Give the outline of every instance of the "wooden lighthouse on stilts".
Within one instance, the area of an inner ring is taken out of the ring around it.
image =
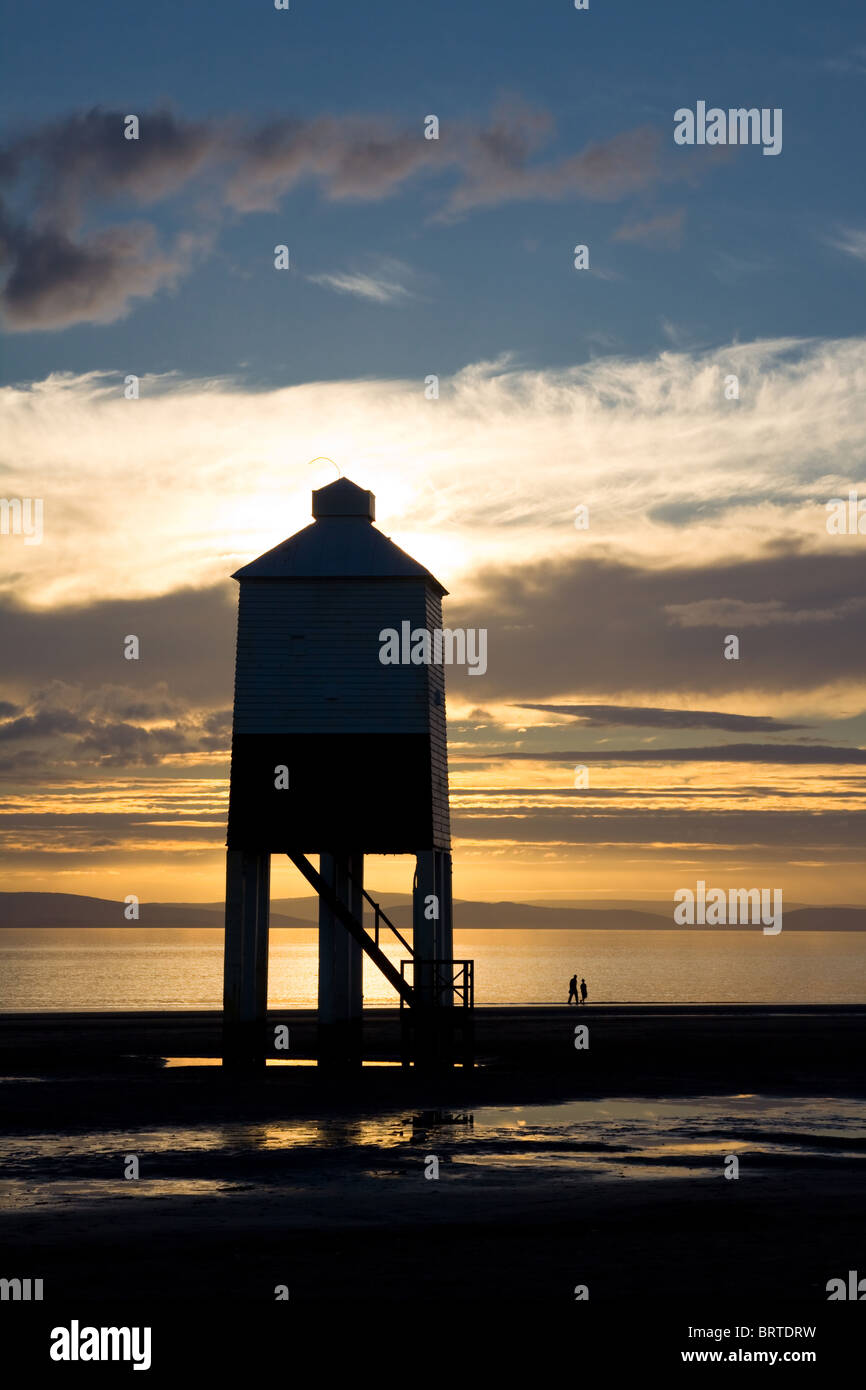
[[[273,1049],[267,1029],[267,992],[270,854],[285,853],[309,882],[319,898],[318,1065],[340,1070],[360,1066],[362,1055],[362,956],[369,956],[392,985],[401,1008],[404,1064],[449,1066],[458,1058],[471,1062],[473,962],[454,961],[444,673],[442,663],[382,664],[382,632],[441,628],[442,584],[374,527],[374,495],[343,478],[313,493],[313,523],[235,573],[240,587],[228,829],[224,996],[224,1063],[238,1067],[261,1067]],[[364,890],[364,854],[414,854],[413,939],[411,947]],[[392,932],[402,945],[400,968],[392,964],[380,945]]]

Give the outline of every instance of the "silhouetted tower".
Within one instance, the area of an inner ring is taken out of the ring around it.
[[[260,1061],[272,1050],[265,1035],[270,854],[286,853],[319,894],[319,1060],[353,1066],[361,1056],[362,952],[372,956],[420,1027],[414,1031],[435,1050],[454,999],[450,837],[443,665],[381,663],[382,631],[441,630],[442,584],[374,527],[374,497],[344,477],[313,493],[313,523],[235,573],[240,586],[228,831],[224,1009],[226,1061]],[[395,970],[379,947],[381,923],[395,930],[363,889],[363,858],[366,853],[416,855],[413,901],[414,958],[409,974]],[[364,925],[364,901],[376,916],[373,936]],[[471,1006],[471,963],[465,963],[469,989],[460,996]],[[307,858],[319,854],[318,872]]]

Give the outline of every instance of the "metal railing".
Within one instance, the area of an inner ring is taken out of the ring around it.
[[[418,970],[431,971],[429,978],[423,980],[423,985],[434,1001],[443,1002],[441,997],[451,991],[452,999],[459,1001],[458,1006],[467,1009],[474,1009],[474,959],[419,959],[415,957],[409,960],[401,959],[400,964],[401,976],[417,994],[419,989]],[[413,967],[413,976],[411,983],[407,978],[407,967]],[[401,995],[401,1009],[404,1000]]]
[[[379,945],[380,919],[384,922],[386,927],[394,934],[414,960],[414,952],[412,948],[378,903],[374,901],[364,888],[360,887],[361,894],[365,901],[374,909],[374,939],[377,946]],[[355,888],[359,887],[351,877],[351,875],[347,875]]]
[[[374,935],[372,939],[363,921],[363,906],[359,918],[302,852],[291,850],[286,854],[350,934],[373,961],[398,994],[401,1009],[421,1003],[427,1013],[427,1007],[444,1008],[458,1003],[461,1012],[474,1010],[474,961],[467,959],[450,960],[445,958],[419,959],[410,945],[381,907],[351,875],[347,875],[352,885],[374,911]],[[380,947],[379,940],[382,922],[393,934],[409,954],[409,959],[401,959],[399,972]],[[411,986],[407,976],[407,967],[412,967],[413,976]],[[469,1026],[470,1018],[464,1017],[463,1023]]]

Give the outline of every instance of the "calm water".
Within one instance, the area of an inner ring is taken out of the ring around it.
[[[280,1187],[291,1194],[285,1218],[296,1224],[330,1222],[345,1216],[344,1202],[359,1202],[373,1208],[373,1220],[382,1222],[381,1197],[375,1186],[409,1174],[413,1192],[418,1193],[417,1175],[399,1162],[431,1148],[448,1164],[448,1185],[486,1191],[494,1174],[513,1186],[529,1188],[537,1201],[561,1182],[630,1178],[636,1181],[720,1175],[725,1155],[735,1151],[755,1182],[763,1174],[788,1173],[790,1161],[809,1163],[810,1181],[834,1181],[834,1172],[863,1160],[866,1105],[861,1101],[815,1098],[791,1100],[753,1095],[651,1101],[629,1098],[518,1107],[481,1107],[461,1113],[394,1111],[353,1116],[304,1117],[263,1123],[65,1132],[10,1137],[0,1140],[0,1210],[94,1206],[114,1197],[124,1202],[225,1194],[272,1204]],[[147,1154],[147,1179],[133,1184],[123,1181],[121,1156],[130,1150]],[[325,1188],[326,1206],[318,1209],[309,1198]],[[341,1202],[334,1203],[334,1182],[350,1182],[340,1188]],[[379,1182],[368,1186],[357,1181],[360,1173]]]
[[[785,932],[767,937],[758,929],[737,931],[721,928],[715,931],[474,931],[455,934],[455,955],[475,958],[477,1003],[547,1003],[565,1000],[568,980],[575,971],[587,979],[591,1002],[789,1002],[860,1003],[866,1001],[866,941],[860,932]],[[222,931],[211,929],[136,929],[11,929],[0,931],[0,1008],[13,1011],[126,1009],[220,1008],[222,1000]],[[314,933],[275,929],[271,931],[270,1007],[316,1005],[317,950]],[[395,1004],[396,997],[374,968],[365,962],[365,998],[371,1004]],[[398,944],[385,950],[396,964],[405,952]]]

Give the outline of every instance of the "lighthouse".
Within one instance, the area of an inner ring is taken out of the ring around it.
[[[271,1050],[266,1029],[270,855],[286,854],[318,895],[318,1059],[321,1066],[341,1069],[361,1064],[362,963],[365,953],[385,976],[412,1025],[412,1035],[434,1049],[456,1002],[472,1009],[472,962],[454,963],[444,668],[441,663],[391,664],[382,661],[382,633],[408,623],[431,632],[441,628],[443,585],[375,527],[375,496],[344,477],[312,493],[313,522],[235,573],[239,595],[227,848],[224,995],[224,1061],[236,1065],[259,1066]],[[414,855],[412,946],[400,935],[363,887],[365,854]],[[402,944],[404,956],[399,971],[381,948],[390,930]]]

